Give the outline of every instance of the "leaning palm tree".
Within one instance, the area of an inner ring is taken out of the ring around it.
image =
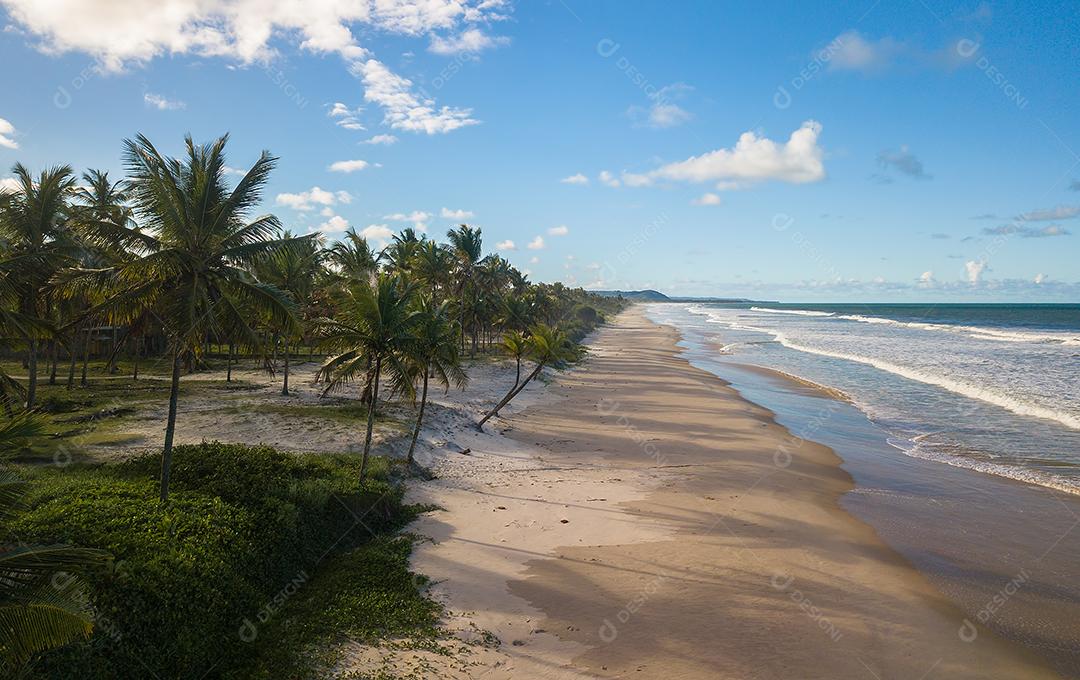
[[[17,189],[7,192],[0,190],[0,237],[6,244],[6,261],[9,267],[9,284],[17,297],[18,312],[28,318],[42,318],[46,311],[43,307],[44,292],[50,280],[58,271],[72,263],[80,248],[73,236],[71,201],[75,192],[75,178],[69,165],[43,170],[36,178],[21,163],[12,167]],[[28,349],[28,383],[26,393],[26,408],[33,409],[37,390],[39,342],[43,337],[35,332],[23,337]]]
[[[156,315],[165,334],[172,367],[169,407],[162,458],[160,493],[162,502],[167,501],[182,360],[202,354],[205,338],[224,328],[254,349],[262,349],[261,337],[251,326],[252,317],[271,320],[277,327],[295,329],[295,305],[281,289],[255,280],[249,273],[255,262],[276,251],[304,243],[309,237],[289,239],[273,238],[282,229],[276,217],[267,214],[248,221],[250,210],[260,203],[262,189],[277,160],[265,152],[232,189],[226,181],[224,148],[229,138],[226,134],[210,145],[197,145],[187,135],[185,159],[164,156],[141,134],[134,140],[126,140],[124,158],[129,173],[128,196],[142,230],[129,228],[116,232],[117,239],[143,254],[105,268],[76,272],[71,284],[108,290],[108,298],[88,311],[88,316],[107,315],[121,322],[130,322],[149,309]]]
[[[98,550],[82,549],[64,545],[28,545],[20,543],[4,543],[0,538],[0,662],[0,666],[16,677],[38,654],[90,636],[93,628],[92,608],[86,597],[84,584],[76,574],[81,570],[103,566],[110,558],[109,554]],[[0,451],[9,452],[42,433],[44,424],[38,415],[26,412],[0,423]],[[26,484],[9,470],[0,469],[0,526],[10,519]]]
[[[482,430],[483,425],[523,390],[532,379],[536,377],[545,366],[552,365],[556,366],[578,358],[580,351],[563,331],[544,325],[537,325],[530,329],[531,334],[527,340],[528,354],[536,364],[534,370],[522,381],[508,392],[502,400],[477,423],[477,429]]]
[[[414,337],[406,356],[410,382],[416,380],[422,384],[418,413],[407,456],[407,467],[412,470],[415,448],[421,428],[426,406],[430,378],[434,377],[448,390],[451,385],[464,387],[468,379],[463,369],[457,343],[460,328],[450,317],[447,302],[437,305],[429,298],[421,298],[417,306],[418,313],[415,320]]]
[[[362,486],[366,474],[378,400],[379,382],[384,370],[391,374],[397,384],[404,384],[408,371],[403,359],[415,342],[414,328],[417,312],[412,308],[413,288],[400,278],[383,273],[373,282],[355,282],[347,289],[336,316],[321,322],[324,343],[340,352],[327,360],[320,369],[318,378],[327,382],[323,394],[342,389],[359,378],[369,380],[371,388],[371,397],[368,407],[366,430],[359,480]]]

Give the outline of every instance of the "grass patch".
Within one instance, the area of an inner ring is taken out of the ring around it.
[[[344,597],[338,610],[322,601],[318,606],[349,616],[370,608],[372,614],[350,630],[375,632],[376,619],[389,631],[430,628],[433,614],[419,601],[412,578],[403,575],[407,545],[388,538],[422,510],[401,503],[402,489],[392,482],[388,461],[375,457],[370,467],[371,477],[361,491],[356,483],[360,461],[354,456],[285,454],[270,448],[213,443],[175,448],[171,500],[164,506],[157,501],[158,455],[145,455],[119,464],[26,470],[33,478],[25,509],[6,526],[12,536],[29,543],[64,543],[109,550],[116,558],[115,570],[88,577],[90,596],[98,613],[94,638],[44,656],[35,668],[33,678],[194,677],[248,677],[247,664],[255,664],[270,635],[289,642],[300,638],[273,635],[269,627],[248,643],[245,622],[259,620],[260,612],[279,605],[280,596],[303,575],[300,586],[337,564],[340,554],[361,549],[361,573],[344,573],[323,595]],[[308,643],[273,646],[296,651]],[[316,629],[312,644],[326,637]],[[406,579],[413,589],[411,597],[405,588]]]

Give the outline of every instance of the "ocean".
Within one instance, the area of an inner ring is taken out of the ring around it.
[[[652,319],[678,327],[686,340],[720,361],[767,367],[841,392],[882,430],[899,453],[1080,494],[1080,305],[962,304],[736,304],[678,303],[650,305]]]

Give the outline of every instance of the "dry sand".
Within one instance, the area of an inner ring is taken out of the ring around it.
[[[415,550],[414,568],[436,580],[431,593],[448,607],[447,625],[463,639],[478,640],[486,630],[502,641],[497,648],[476,646],[454,658],[351,647],[339,670],[363,672],[381,666],[426,677],[499,679],[605,677],[666,678],[927,678],[1055,677],[1025,651],[980,628],[972,642],[962,640],[963,615],[868,527],[841,510],[837,499],[853,485],[830,449],[794,439],[763,409],[744,400],[718,378],[692,367],[678,355],[674,330],[651,323],[634,308],[595,336],[588,359],[544,389],[528,389],[488,434],[468,430],[466,422],[498,387],[442,399],[425,450],[440,479],[414,487],[411,499],[441,505],[410,528],[433,539]],[[469,455],[446,452],[447,440],[472,450]]]

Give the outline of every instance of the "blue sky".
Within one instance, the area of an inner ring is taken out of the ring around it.
[[[179,152],[184,132],[204,141],[230,131],[229,165],[243,169],[264,148],[281,157],[264,206],[297,232],[320,230],[333,239],[347,225],[365,231],[376,245],[394,230],[417,223],[437,238],[460,220],[483,226],[486,242],[536,279],[607,288],[654,288],[681,295],[727,295],[790,300],[977,300],[1070,301],[1080,300],[1080,128],[1080,5],[1074,2],[1013,3],[935,2],[770,3],[458,0],[323,0],[316,2],[233,0],[137,0],[120,9],[106,0],[0,0],[4,93],[0,106],[0,183],[16,160],[36,169],[57,163],[108,169],[120,176],[120,141],[141,131],[169,152]]]

